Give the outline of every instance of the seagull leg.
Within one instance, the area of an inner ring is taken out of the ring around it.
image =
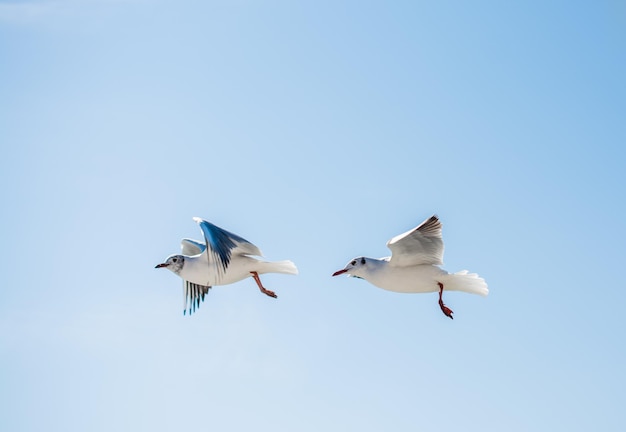
[[[453,319],[453,311],[444,304],[442,299],[442,295],[444,287],[442,283],[438,282],[437,281],[439,288],[439,304],[442,311],[446,316],[452,319]]]
[[[251,272],[249,273],[251,273],[261,292],[271,297],[276,298],[277,298],[277,295],[272,291],[268,290],[264,288],[260,280],[258,273],[255,271]]]

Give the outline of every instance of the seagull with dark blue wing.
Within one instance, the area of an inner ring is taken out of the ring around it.
[[[271,262],[260,259],[262,253],[257,246],[242,238],[198,217],[192,219],[198,223],[204,234],[204,242],[200,242],[190,239],[185,239],[181,241],[182,254],[168,256],[165,262],[159,264],[154,268],[166,268],[179,276],[183,279],[184,298],[184,312],[192,313],[197,309],[212,286],[231,284],[252,276],[261,292],[273,298],[277,298],[276,293],[264,288],[258,275],[268,273],[299,274],[293,262],[287,260],[283,261]]]

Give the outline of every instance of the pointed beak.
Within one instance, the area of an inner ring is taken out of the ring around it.
[[[170,264],[166,263],[162,263],[157,265],[156,264],[155,268],[161,268],[166,267]]]
[[[340,275],[347,272],[347,269],[341,269],[343,270],[339,270],[332,274],[333,277],[336,276]]]

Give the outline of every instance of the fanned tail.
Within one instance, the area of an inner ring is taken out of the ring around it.
[[[460,291],[483,296],[487,296],[489,292],[487,284],[484,279],[479,276],[475,273],[470,273],[466,270],[462,270],[462,271],[444,276],[441,281],[444,286],[444,290],[456,291]]]
[[[267,262],[261,262],[262,264],[259,273],[276,273],[296,275],[298,274],[298,269],[292,261],[288,260],[283,261]]]

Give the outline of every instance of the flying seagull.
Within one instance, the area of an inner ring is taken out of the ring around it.
[[[453,311],[445,305],[442,299],[443,290],[458,291],[487,296],[488,290],[486,282],[475,273],[469,273],[465,270],[451,274],[440,268],[442,264],[444,248],[441,231],[442,225],[437,216],[434,215],[415,228],[393,238],[386,243],[393,256],[379,259],[363,257],[359,257],[352,260],[342,269],[335,272],[332,276],[336,276],[346,273],[350,276],[361,278],[380,288],[391,291],[403,293],[418,293],[439,292],[439,304],[442,312],[453,320]]]
[[[186,238],[181,241],[182,254],[171,255],[163,263],[159,264],[154,268],[166,268],[183,278],[184,311],[190,314],[197,309],[212,286],[231,284],[252,276],[261,292],[273,298],[277,298],[276,293],[264,288],[258,275],[268,273],[299,274],[293,262],[287,260],[274,262],[270,262],[260,259],[262,253],[257,246],[242,238],[198,217],[192,219],[198,223],[203,233],[205,242],[201,242]]]

